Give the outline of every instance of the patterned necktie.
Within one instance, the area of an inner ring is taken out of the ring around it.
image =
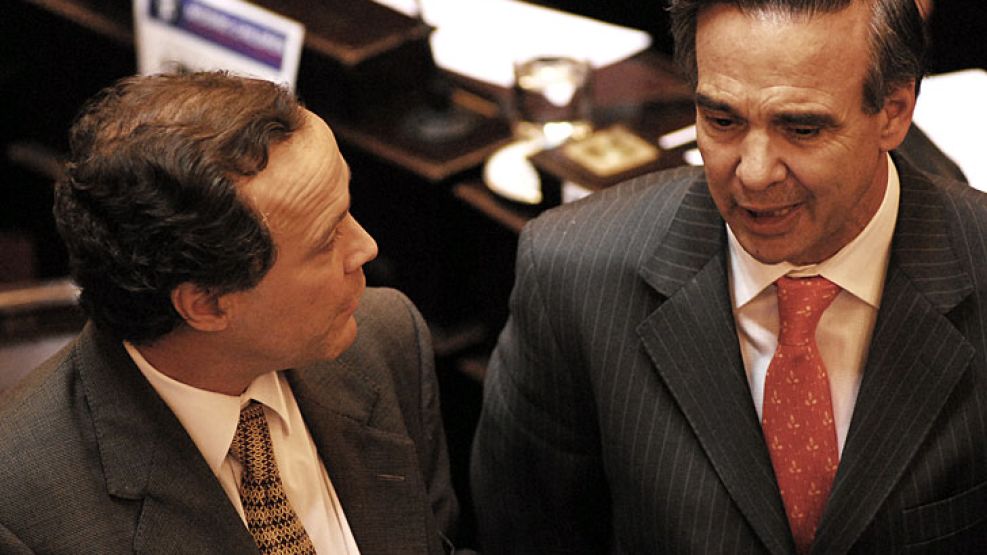
[[[815,340],[815,331],[822,314],[840,291],[840,287],[817,275],[808,279],[783,277],[776,282],[780,322],[777,349],[769,365],[765,382],[762,424],[775,473],[798,552],[808,553],[827,501],[839,459],[828,376]]]
[[[237,429],[230,450],[231,454],[243,467],[240,494],[249,530],[262,554],[316,554],[315,550],[300,520],[291,507],[283,486],[276,464],[268,426],[260,403],[251,401],[241,412]]]

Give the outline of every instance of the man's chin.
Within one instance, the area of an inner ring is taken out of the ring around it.
[[[741,241],[742,248],[755,259],[762,264],[771,265],[782,263],[787,261],[797,265],[799,264],[793,260],[798,256],[790,246],[773,244],[769,241],[760,240],[754,241],[747,241]]]
[[[327,356],[327,360],[334,360],[343,354],[352,347],[357,338],[358,326],[354,318],[351,314],[344,326],[330,340],[328,345]]]

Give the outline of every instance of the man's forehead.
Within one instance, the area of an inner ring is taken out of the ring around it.
[[[781,21],[804,22],[821,16],[836,14],[861,5],[868,9],[875,0],[791,0],[787,1],[769,0],[760,1],[726,0],[704,3],[697,12],[701,15],[714,9],[731,9],[739,11],[748,17]]]
[[[288,139],[271,147],[268,166],[260,173],[245,181],[241,189],[270,224],[272,230],[291,227],[303,220],[333,217],[345,208],[337,208],[348,203],[349,168],[339,152],[331,132],[322,120],[310,112],[306,123]]]
[[[697,82],[700,91],[711,95],[710,87],[729,90],[731,86],[741,83],[767,90],[772,87],[798,92],[800,88],[811,97],[815,89],[841,95],[851,89],[855,95],[861,89],[870,61],[866,19],[861,23],[850,10],[818,14],[807,20],[752,17],[729,4],[708,8],[700,17],[697,28]]]
[[[702,7],[697,14],[697,38],[702,32],[704,23],[728,15],[744,21],[748,29],[753,30],[759,24],[780,27],[791,26],[821,25],[825,27],[840,25],[845,32],[848,24],[853,27],[869,28],[871,17],[870,0],[847,2],[845,6],[836,6],[829,10],[797,8],[784,4],[766,3],[762,5],[738,5],[728,2],[721,2]],[[839,36],[843,41],[852,37]],[[751,45],[737,45],[738,48]]]

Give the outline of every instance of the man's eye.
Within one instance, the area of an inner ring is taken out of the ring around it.
[[[339,241],[340,234],[340,230],[338,228],[332,235],[328,242],[325,245],[324,250],[328,251],[333,249]]]
[[[719,117],[711,116],[707,116],[706,119],[709,124],[713,127],[722,130],[728,129],[735,125],[735,120],[731,118]]]
[[[334,233],[332,237],[330,239],[325,245],[325,250],[331,250],[336,244],[338,240],[338,233]]]
[[[791,127],[790,130],[791,134],[801,139],[814,137],[818,135],[821,129],[817,127]]]
[[[333,251],[339,239],[340,234],[338,228],[333,231],[332,235],[322,241],[314,252],[321,254],[325,254]]]

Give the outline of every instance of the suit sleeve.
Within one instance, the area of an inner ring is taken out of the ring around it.
[[[520,239],[515,287],[511,297],[511,316],[497,343],[485,380],[483,409],[473,447],[471,476],[482,547],[486,553],[607,553],[610,535],[610,504],[599,455],[599,436],[589,381],[581,367],[574,322],[567,322],[564,309],[559,306],[564,294],[555,269],[563,267],[546,262],[538,266],[531,233],[525,230]]]

